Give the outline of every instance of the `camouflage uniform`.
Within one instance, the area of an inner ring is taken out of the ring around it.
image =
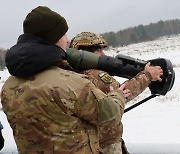
[[[100,128],[111,123],[115,125],[121,120],[121,115],[123,114],[125,103],[125,98],[123,94],[120,90],[115,90],[106,94],[94,86],[87,78],[87,76],[74,73],[60,68],[56,66],[54,66],[29,78],[20,78],[12,76],[6,81],[2,89],[2,93],[1,93],[3,109],[13,130],[14,137],[17,144],[18,149],[20,153],[29,154],[35,153],[54,154],[61,154],[59,153],[68,154],[72,153],[83,154],[88,154],[92,153],[97,154],[99,153],[99,140],[98,127]]]
[[[121,122],[120,120],[118,124],[117,122],[115,126],[114,123],[109,123],[100,128],[99,127],[100,135],[100,147],[102,148],[102,152],[108,154],[119,154],[121,150],[122,152],[123,150],[123,154],[127,154],[128,152],[125,145],[124,141],[122,139],[123,126]],[[107,93],[109,92],[109,87],[110,85],[114,87],[116,90],[119,86],[119,82],[118,82],[106,72],[100,71],[102,70],[98,70],[90,69],[92,70],[88,70],[81,72],[84,74],[88,75],[91,81],[104,92]],[[133,99],[137,96],[146,88],[147,88],[151,81],[151,75],[146,71],[142,71],[133,78],[129,80],[125,81],[126,87],[128,90],[129,88],[131,92],[130,96],[127,97],[127,101],[129,101]]]
[[[123,127],[123,126],[120,120],[115,126],[113,122],[109,123],[100,128],[99,129],[100,133],[100,137],[99,141],[100,141],[101,152],[105,154],[118,154],[122,153],[124,154],[128,154],[128,152],[124,142],[122,139]],[[84,49],[88,51],[95,52],[90,50],[94,48],[88,48],[91,47],[98,47],[93,49],[95,49],[107,47],[107,43],[105,39],[101,36],[90,32],[82,32],[74,37],[71,42],[70,47],[76,49]],[[82,72],[80,73],[86,74],[95,85],[99,88],[105,93],[107,93],[110,91],[109,87],[110,85],[114,87],[114,89],[116,89],[120,86],[119,82],[118,82],[106,72],[104,72],[100,70],[91,69]],[[130,97],[129,95],[126,99],[126,103],[127,102],[133,99],[145,90],[149,85],[151,81],[151,77],[150,73],[146,71],[141,71],[143,72],[138,73],[135,77],[125,82],[126,86],[125,88],[130,90],[131,92]]]

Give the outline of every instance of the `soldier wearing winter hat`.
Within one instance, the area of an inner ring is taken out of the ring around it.
[[[65,18],[60,15],[57,13],[51,10],[47,7],[37,7],[37,8],[33,10],[29,13],[24,21],[23,25],[23,29],[25,34],[30,34],[41,38],[45,40],[50,43],[54,44],[67,32],[68,28],[67,22],[66,22]]]
[[[111,88],[110,92],[105,93],[98,88],[90,81],[86,75],[76,73],[69,70],[71,68],[66,61],[67,56],[65,51],[68,43],[68,39],[66,35],[68,28],[65,18],[48,8],[43,6],[39,6],[30,12],[25,19],[23,24],[24,34],[20,35],[16,44],[7,51],[6,58],[6,65],[11,75],[2,87],[1,96],[1,102],[5,113],[12,129],[19,153],[28,154],[42,153],[53,154],[69,153],[76,154],[96,154],[100,153],[99,140],[99,133],[98,129],[104,126],[113,125],[117,125],[121,120],[121,116],[124,111],[126,96],[124,89],[124,85],[115,89]]]

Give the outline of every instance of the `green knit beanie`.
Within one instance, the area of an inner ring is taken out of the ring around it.
[[[39,6],[31,11],[26,17],[24,21],[23,26],[24,33],[25,33],[37,36],[41,38],[42,38],[50,43],[54,44],[67,32],[68,28],[67,22],[66,21],[64,17],[53,11],[47,7],[43,6]]]

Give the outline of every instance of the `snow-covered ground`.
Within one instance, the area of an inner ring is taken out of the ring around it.
[[[112,56],[116,56],[118,54],[122,54],[130,56],[136,58],[144,60],[148,60],[160,57],[165,58],[171,60],[172,64],[173,64],[176,76],[175,79],[175,83],[171,91],[166,94],[166,96],[159,96],[150,100],[130,111],[124,114],[123,118],[124,132],[123,137],[131,154],[180,154],[180,94],[179,96],[180,88],[180,36],[173,36],[171,37],[165,37],[155,41],[140,43],[118,48],[109,50],[105,53]],[[4,149],[0,153],[17,153],[16,146],[13,138],[12,131],[7,121],[5,114],[0,110],[0,120],[4,126],[3,133],[6,140]],[[127,105],[127,107],[132,104],[137,102],[150,95],[148,88],[143,93]],[[0,76],[2,77],[0,81],[0,88],[1,88],[5,80],[9,75],[6,69],[4,72],[0,71]],[[115,78],[121,82],[122,82],[126,79],[124,79],[117,77]],[[1,103],[0,106],[1,109]]]
[[[173,36],[171,37],[164,37],[158,40],[154,41],[147,42],[135,44],[110,50],[105,53],[109,55],[114,56],[118,54],[122,54],[130,56],[136,58],[144,60],[148,60],[160,57],[168,59],[173,63],[175,74],[175,82],[173,88],[165,96],[161,96],[154,98],[150,100],[130,111],[124,114],[123,119],[124,130],[123,137],[131,154],[180,154],[180,94],[179,96],[180,88],[180,36]],[[150,95],[149,89],[146,89],[143,93],[134,100],[127,105],[128,106],[143,99]],[[120,81],[125,79],[117,78]]]

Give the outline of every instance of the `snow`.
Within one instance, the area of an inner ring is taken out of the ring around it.
[[[124,128],[123,137],[129,150],[131,154],[180,154],[180,94],[179,96],[180,87],[180,35],[176,35],[178,36],[165,37],[158,39],[158,40],[140,43],[117,48],[106,51],[106,55],[115,56],[118,54],[122,54],[126,55],[143,60],[148,60],[160,57],[168,59],[172,62],[175,72],[175,83],[172,89],[164,96],[159,96],[150,100],[135,108],[125,113],[122,120]],[[12,131],[7,121],[5,114],[0,110],[0,119],[4,127],[3,132],[6,141],[3,149],[0,153],[17,153],[16,145],[13,138]],[[143,93],[132,101],[128,103],[126,107],[128,107],[137,102],[145,98],[151,94],[148,87]],[[8,71],[6,70],[0,72],[1,79],[0,82],[0,89],[9,75]],[[115,77],[120,83],[127,79],[124,79],[119,77]],[[0,106],[1,109],[1,103]]]
[[[0,120],[3,125],[4,129],[2,131],[3,135],[5,139],[5,144],[4,148],[0,151],[0,154],[8,154],[13,153],[13,154],[17,153],[17,148],[13,137],[13,133],[11,128],[7,120],[6,116],[2,110],[1,111],[2,107],[0,102]],[[4,81],[8,78],[9,74],[7,70],[3,70],[5,71],[0,71],[0,78],[1,76],[0,85],[0,89],[2,88]]]
[[[175,75],[175,82],[173,88],[165,96],[161,96],[154,98],[135,108],[124,114],[122,121],[124,126],[123,137],[131,154],[137,154],[180,154],[180,106],[180,97],[179,93],[180,89],[179,84],[180,86],[180,36],[172,36],[170,37],[164,37],[159,40],[141,43],[131,45],[112,50],[106,52],[107,55],[115,56],[118,54],[122,54],[126,55],[143,60],[148,60],[160,57],[161,58],[165,58],[171,60],[174,67]],[[144,92],[133,101],[128,104],[127,107],[145,98],[151,94],[147,88]],[[116,77],[121,83],[122,78]]]

